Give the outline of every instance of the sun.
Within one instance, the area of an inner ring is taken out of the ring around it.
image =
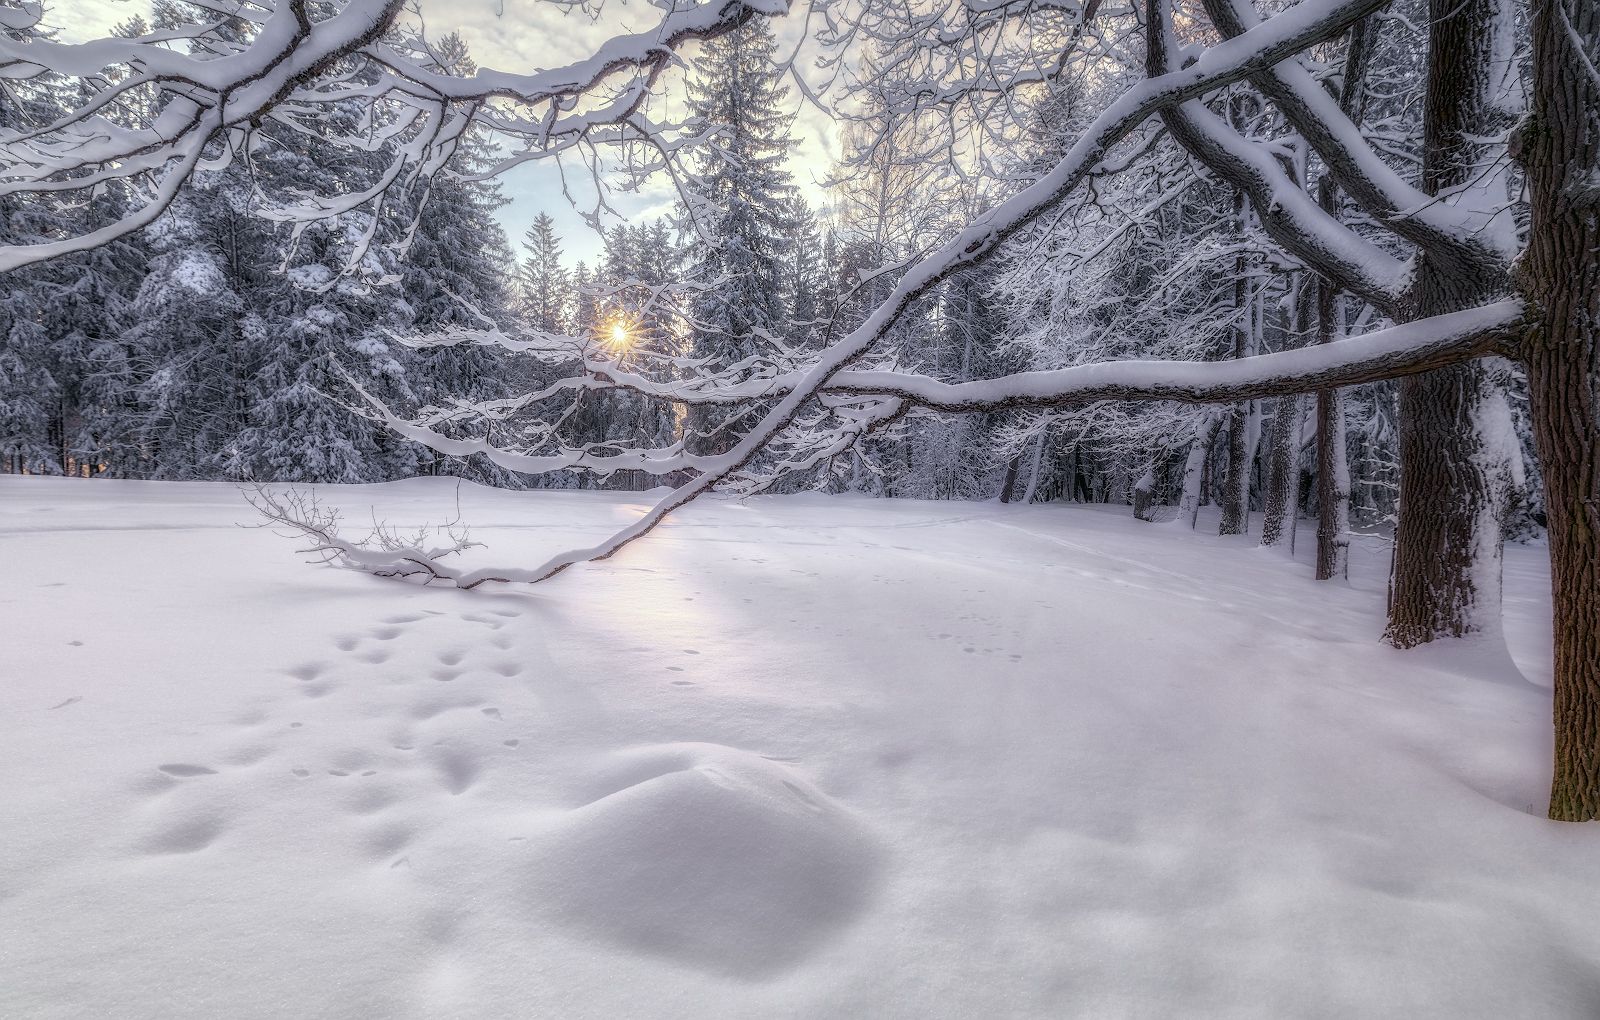
[[[638,339],[636,333],[625,319],[619,317],[613,320],[605,332],[607,346],[616,353],[625,353],[634,347]]]

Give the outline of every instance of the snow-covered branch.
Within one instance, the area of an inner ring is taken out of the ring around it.
[[[428,64],[429,46],[401,22],[405,0],[350,0],[327,9],[302,0],[282,0],[254,19],[223,19],[190,32],[188,53],[170,46],[170,32],[69,44],[44,39],[0,37],[0,76],[13,80],[62,79],[79,82],[86,96],[55,120],[0,133],[0,194],[67,192],[89,194],[111,183],[131,183],[138,202],[124,216],[86,235],[0,246],[0,272],[93,248],[147,225],[170,206],[178,190],[202,163],[219,168],[250,154],[266,121],[359,151],[386,148],[391,160],[367,185],[349,193],[263,203],[266,215],[295,222],[325,219],[383,199],[390,191],[446,170],[469,120],[518,137],[526,159],[565,150],[582,139],[614,141],[638,132],[635,116],[679,46],[734,30],[753,17],[783,14],[788,0],[720,0],[676,6],[648,31],[615,36],[572,64],[528,75],[484,69],[465,77]],[[508,106],[527,111],[513,118]]]

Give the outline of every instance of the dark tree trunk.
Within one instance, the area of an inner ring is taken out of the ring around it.
[[[1223,536],[1247,534],[1248,528],[1247,486],[1248,482],[1248,428],[1249,416],[1247,404],[1236,404],[1229,409],[1227,442],[1228,460],[1219,496],[1219,503],[1222,513],[1218,534]]]
[[[1402,381],[1400,393],[1400,514],[1395,538],[1387,639],[1398,648],[1412,647],[1442,637],[1460,637],[1482,629],[1498,608],[1499,521],[1492,479],[1478,431],[1479,413],[1491,385],[1482,366],[1475,363],[1435,371]]]
[[[1008,504],[1013,501],[1014,492],[1019,472],[1021,456],[1020,451],[1008,461],[1003,480],[999,498],[1001,503]]]
[[[1329,580],[1346,574],[1348,549],[1349,475],[1345,438],[1346,427],[1344,393],[1338,389],[1324,389],[1316,392],[1317,436],[1317,486],[1319,511],[1315,576],[1317,580]],[[1318,343],[1331,343],[1334,339],[1334,295],[1331,287],[1320,283],[1316,289]]]
[[[1348,477],[1344,445],[1344,396],[1339,390],[1323,390],[1316,394],[1318,471],[1317,486],[1319,506],[1315,576],[1317,580],[1328,580],[1341,576],[1346,570],[1348,543],[1346,520],[1349,498],[1348,487],[1344,484]]]
[[[1524,349],[1535,438],[1543,468],[1553,589],[1555,755],[1549,817],[1578,822],[1600,818],[1600,88],[1593,71],[1600,58],[1600,6],[1591,0],[1542,0],[1534,5],[1532,114],[1515,137],[1516,154],[1525,166],[1533,210],[1529,243],[1517,280],[1535,308],[1536,322]]]
[[[1264,504],[1261,542],[1262,546],[1276,546],[1286,538],[1288,526],[1295,511],[1294,498],[1296,494],[1294,482],[1298,467],[1298,451],[1302,408],[1300,396],[1278,398],[1269,442],[1267,478]]]
[[[1277,398],[1273,424],[1268,443],[1261,545],[1274,546],[1283,541],[1298,510],[1298,464],[1303,406],[1301,395]],[[1302,279],[1295,288],[1294,317],[1286,322],[1281,306],[1272,313],[1273,334],[1280,349],[1302,346],[1309,315],[1308,283]]]
[[[1482,629],[1499,610],[1499,510],[1494,473],[1479,427],[1486,401],[1500,398],[1485,366],[1475,361],[1407,378],[1400,385],[1400,502],[1386,639],[1399,648],[1411,647],[1445,636],[1461,636]],[[1489,83],[1498,0],[1430,0],[1430,52],[1424,114],[1423,191],[1441,195],[1484,174],[1485,143],[1498,129]],[[1490,300],[1504,287],[1503,269],[1497,265],[1469,266],[1456,259],[1434,259],[1426,249],[1419,254],[1412,312],[1417,318],[1452,312]]]
[[[1342,389],[1322,389],[1315,392],[1318,519],[1315,576],[1318,581],[1347,575],[1350,488],[1346,443],[1345,397]],[[1340,109],[1357,125],[1363,123],[1367,101],[1367,77],[1383,22],[1371,16],[1351,28],[1339,98]],[[1335,290],[1329,283],[1319,281],[1314,290],[1317,343],[1328,344],[1335,339]],[[1318,201],[1322,208],[1333,214],[1338,194],[1331,173],[1324,173],[1318,185]]]
[[[1134,518],[1143,521],[1150,521],[1154,503],[1154,496],[1156,485],[1155,466],[1153,463],[1140,477],[1132,488],[1131,499]]]
[[[1251,404],[1243,402],[1230,407],[1228,426],[1228,462],[1219,502],[1222,514],[1218,533],[1224,536],[1246,534],[1248,530],[1248,501],[1249,453],[1248,427]],[[1236,322],[1234,330],[1234,357],[1241,358],[1249,354],[1253,321],[1247,308],[1247,291],[1245,279],[1246,262],[1242,255],[1236,258],[1234,268],[1233,305]],[[1243,237],[1245,209],[1243,193],[1236,190],[1234,212],[1239,235]]]

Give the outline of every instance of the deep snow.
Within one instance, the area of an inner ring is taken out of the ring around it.
[[[0,477],[1,661],[0,1015],[11,1017],[1053,1017],[1286,1016],[1591,1017],[1600,1013],[1600,826],[1562,826],[1542,819],[1550,754],[1546,576],[1538,547],[1507,551],[1507,656],[1495,641],[1403,654],[1380,645],[1384,549],[1362,542],[1349,585],[1315,585],[1306,566],[1243,541],[1131,521],[1125,508],[1012,507],[815,497],[698,503],[617,558],[527,591],[424,589],[300,563],[286,539],[235,526],[251,513],[231,486]],[[623,495],[508,493],[462,486],[476,563],[537,561],[636,517],[647,504]],[[369,503],[402,524],[449,516],[455,486],[438,479],[320,491],[365,520]]]

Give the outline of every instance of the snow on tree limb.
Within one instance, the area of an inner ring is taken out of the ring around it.
[[[1500,352],[1524,325],[1526,311],[1520,300],[1507,300],[1380,330],[1334,343],[1224,361],[1114,361],[1055,370],[1017,373],[995,379],[953,383],[905,372],[842,370],[820,389],[827,396],[900,401],[906,406],[953,413],[1071,407],[1104,400],[1209,404],[1282,396],[1400,377]],[[725,469],[727,458],[692,456],[678,446],[660,451],[608,447],[609,453],[577,448],[541,456],[502,448],[484,438],[459,439],[399,416],[357,385],[369,408],[398,433],[442,453],[461,456],[481,453],[509,470],[536,473],[575,468],[602,474],[633,469],[660,476],[687,469],[704,472]],[[678,404],[736,404],[791,395],[804,373],[716,386],[663,383],[615,368],[594,365],[585,376],[564,381],[575,389],[619,389]]]
[[[952,410],[1059,405],[1094,399],[1223,400],[1246,389],[1383,377],[1482,352],[1498,322],[1475,321],[1478,333],[1385,335],[1326,359],[1275,354],[1244,368],[1150,363],[1084,366],[1060,376],[1019,375],[987,383],[951,383],[861,368],[910,308],[944,280],[989,260],[999,247],[1116,161],[1116,148],[1153,116],[1192,104],[1190,120],[1213,116],[1198,105],[1201,97],[1263,73],[1311,45],[1328,40],[1383,6],[1384,0],[1328,0],[1298,4],[1192,56],[1182,67],[1135,82],[1085,129],[1052,170],[971,220],[932,252],[907,266],[892,289],[857,327],[819,352],[808,367],[759,378],[691,380],[676,387],[686,405],[742,398],[758,421],[723,452],[695,456],[679,446],[660,450],[618,448],[564,450],[548,455],[496,449],[487,439],[460,438],[395,416],[369,397],[377,413],[403,434],[449,454],[483,453],[515,471],[546,471],[569,467],[696,474],[629,527],[596,546],[564,553],[533,569],[435,573],[465,587],[489,581],[539,581],[585,560],[606,558],[647,532],[672,511],[716,486],[750,478],[748,467],[783,436],[794,450],[783,462],[803,466],[847,440],[896,419],[911,405]],[[392,183],[445,168],[468,117],[516,134],[532,149],[557,148],[601,126],[627,126],[678,43],[730,31],[753,16],[783,13],[783,0],[701,3],[668,13],[653,32],[614,38],[570,67],[523,76],[486,70],[464,78],[440,73],[379,34],[394,26],[398,0],[351,0],[322,21],[311,21],[301,0],[283,0],[229,59],[200,60],[137,39],[41,49],[30,58],[0,49],[16,68],[91,76],[110,64],[127,68],[171,99],[144,127],[124,128],[99,115],[0,141],[0,187],[18,191],[83,186],[124,175],[131,165],[149,171],[185,159],[167,172],[175,186],[226,135],[227,154],[248,144],[251,120],[296,111],[286,124],[352,99],[391,104],[374,127],[394,131],[393,161],[371,189],[279,208],[274,214],[299,223],[381,199]],[[1287,234],[1306,238],[1301,247],[1325,253],[1335,276],[1387,306],[1397,302],[1398,261],[1300,204],[1271,159],[1223,138],[1222,153],[1254,168],[1259,192],[1285,188]],[[0,250],[0,269],[74,250],[83,238]],[[807,416],[825,399],[836,403],[827,430]],[[532,108],[525,118],[482,107],[489,100]],[[595,374],[584,388],[628,387],[630,380]],[[371,80],[344,69],[343,57],[379,70]],[[151,206],[106,229],[118,231]],[[237,56],[245,73],[228,78]]]
[[[1385,227],[1410,242],[1428,247],[1435,257],[1447,257],[1468,265],[1494,264],[1503,260],[1503,253],[1494,251],[1480,235],[1481,226],[1470,215],[1428,195],[1409,183],[1375,153],[1337,99],[1296,59],[1287,60],[1251,78],[1251,82],[1278,108],[1293,127],[1314,148],[1339,186]],[[1205,0],[1205,8],[1214,25],[1226,36],[1234,37],[1260,21],[1260,15],[1247,0]]]
[[[349,0],[316,21],[307,0],[284,0],[258,20],[247,40],[212,35],[223,55],[209,57],[167,47],[165,37],[110,38],[75,44],[0,36],[0,77],[21,80],[55,75],[79,80],[95,89],[81,104],[54,123],[0,135],[0,193],[88,192],[109,182],[160,173],[160,184],[136,210],[89,236],[0,247],[0,272],[91,248],[145,226],[166,210],[179,186],[205,158],[225,164],[249,146],[255,126],[268,117],[300,131],[317,123],[325,140],[367,151],[377,138],[395,140],[393,162],[371,188],[350,196],[289,204],[272,211],[276,218],[297,221],[325,218],[378,199],[401,182],[438,173],[452,158],[463,119],[494,120],[495,129],[517,135],[535,153],[549,153],[611,127],[629,123],[680,45],[733,30],[754,16],[774,16],[787,10],[787,0],[717,0],[670,9],[652,30],[610,38],[591,55],[564,67],[528,75],[486,70],[466,79],[427,67],[388,38],[405,6],[404,0]],[[526,119],[491,118],[483,104],[493,98],[536,110]],[[367,119],[338,125],[341,104],[366,103]]]
[[[1333,0],[1327,3],[1303,3],[1203,52],[1181,69],[1143,80],[1126,91],[1102,113],[1047,175],[980,215],[940,247],[909,267],[891,292],[858,327],[826,349],[820,357],[731,449],[700,464],[701,472],[655,505],[638,521],[595,546],[565,552],[532,569],[486,569],[455,579],[458,585],[471,586],[490,581],[533,583],[547,579],[580,562],[606,559],[649,532],[669,514],[733,476],[796,419],[804,406],[821,394],[835,375],[874,348],[913,303],[943,280],[992,256],[1000,244],[1081,185],[1110,154],[1115,145],[1130,135],[1153,114],[1255,74],[1317,42],[1333,37],[1383,5],[1383,0]]]
[[[1328,344],[1228,360],[1207,362],[1125,361],[1085,365],[1051,371],[1020,373],[993,380],[952,383],[889,372],[840,372],[829,386],[830,391],[898,397],[921,407],[956,412],[1063,406],[1100,400],[1173,401],[1188,403],[1228,403],[1359,384],[1414,374],[1472,358],[1499,353],[1525,325],[1526,310],[1520,300],[1505,301],[1409,323]]]

